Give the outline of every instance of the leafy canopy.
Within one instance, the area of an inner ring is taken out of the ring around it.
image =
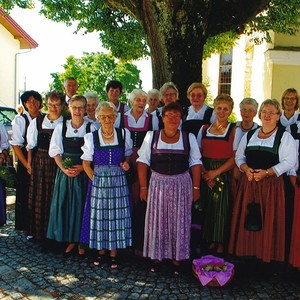
[[[49,85],[51,90],[56,89],[63,90],[63,84],[66,77],[73,77],[77,79],[79,85],[78,94],[83,94],[88,91],[96,92],[99,96],[100,100],[104,101],[107,100],[107,95],[105,89],[107,82],[114,79],[122,82],[123,87],[123,93],[120,98],[121,101],[126,102],[126,94],[130,93],[135,88],[140,88],[142,83],[139,77],[140,72],[135,65],[123,61],[117,62],[115,58],[110,54],[98,53],[100,52],[92,53],[84,52],[82,58],[76,58],[72,55],[68,57],[66,62],[63,66],[65,71],[61,73],[52,73],[53,83]]]

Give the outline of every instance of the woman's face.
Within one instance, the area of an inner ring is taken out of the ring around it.
[[[24,104],[28,111],[30,115],[35,114],[38,112],[41,107],[41,105],[40,101],[36,100],[33,96],[30,96],[26,102],[24,103],[26,104]]]
[[[177,99],[177,93],[174,89],[170,87],[171,88],[166,89],[166,90],[162,96],[162,99],[165,105],[169,104],[170,103],[175,102]]]
[[[252,122],[254,118],[255,117],[257,112],[253,105],[248,103],[246,104],[244,104],[242,108],[240,110],[241,116],[243,121],[246,122]]]
[[[86,109],[84,102],[83,102],[79,100],[74,100],[69,107],[69,108],[71,115],[72,119],[76,119],[80,120],[83,119],[84,115],[85,115]]]
[[[175,110],[168,110],[170,111],[166,111],[162,118],[164,124],[164,128],[167,130],[173,130],[178,129],[179,125],[180,125],[181,115],[179,111]]]
[[[276,106],[275,106],[271,104],[266,104],[268,105],[264,105],[260,113],[260,118],[263,126],[266,125],[271,125],[276,126],[277,123],[280,117],[279,111],[277,110]]]
[[[216,105],[215,109],[216,117],[219,122],[223,122],[227,121],[227,120],[230,115],[232,111],[232,109],[230,105],[227,102],[223,101],[219,101]]]
[[[148,94],[148,99],[149,109],[152,111],[156,110],[159,104],[159,96],[155,94],[150,94],[149,96]]]
[[[283,101],[283,108],[284,110],[288,110],[291,111],[291,110],[295,111],[297,109],[295,109],[297,102],[297,98],[295,94],[295,93],[290,92],[292,93],[288,93],[284,96]]]
[[[138,94],[134,99],[132,103],[132,110],[137,113],[142,114],[145,109],[145,108],[147,101],[147,97],[141,94]]]
[[[87,105],[86,110],[88,117],[94,119],[95,117],[95,111],[97,107],[97,102],[95,98],[89,98],[87,101]]]
[[[114,113],[113,109],[109,108],[104,108],[102,109],[101,109],[97,118],[102,127],[107,130],[111,129],[115,126],[114,125],[116,119],[116,115]]]
[[[56,98],[48,98],[47,103],[48,110],[48,114],[53,118],[58,119],[61,114],[61,112],[63,108],[63,104],[62,104],[60,99]]]
[[[189,97],[190,102],[193,107],[198,110],[202,108],[204,102],[206,97],[203,91],[200,87],[196,87],[198,88],[195,88],[190,92]]]

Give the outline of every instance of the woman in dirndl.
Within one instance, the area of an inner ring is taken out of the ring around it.
[[[132,153],[132,142],[129,131],[126,129],[113,128],[117,114],[116,108],[112,102],[101,102],[96,111],[96,115],[102,127],[99,130],[85,135],[82,158],[84,170],[92,182],[90,197],[87,201],[85,208],[81,238],[82,242],[88,240],[89,247],[99,251],[94,261],[94,265],[100,265],[104,261],[105,250],[110,251],[110,265],[112,269],[118,268],[117,249],[123,249],[132,245],[131,221],[129,191],[125,171],[129,171],[129,158]]]
[[[50,140],[55,127],[62,122],[63,118],[61,114],[65,100],[65,95],[59,91],[52,91],[47,96],[47,103],[48,111],[46,115],[39,116],[31,121],[27,131],[27,140],[28,160],[27,168],[30,175],[30,182],[28,204],[28,219],[29,225],[28,234],[33,237],[36,241],[42,241],[46,247],[46,235],[48,224],[50,208],[57,166],[53,158],[48,155]]]
[[[231,211],[232,205],[232,170],[235,166],[234,157],[238,144],[236,136],[236,128],[235,123],[230,123],[228,119],[233,109],[234,101],[228,94],[219,94],[214,101],[214,108],[216,116],[216,121],[210,125],[203,125],[200,130],[197,137],[198,142],[202,156],[203,166],[202,174],[201,197],[201,201],[203,201],[204,218],[203,225],[203,241],[207,244],[208,250],[223,253],[228,243]]]
[[[179,275],[181,262],[182,261],[190,258],[191,210],[192,202],[198,200],[200,196],[200,175],[201,155],[194,135],[183,132],[178,129],[182,116],[182,111],[181,106],[177,103],[170,103],[163,108],[162,117],[164,124],[164,129],[152,132],[148,132],[138,153],[138,174],[140,185],[140,198],[147,203],[147,207],[145,223],[145,234],[143,254],[146,257],[151,258],[152,262],[150,269],[151,273],[157,271],[160,262],[165,259],[169,259],[173,261],[174,275]],[[151,175],[149,185],[147,179],[147,174],[150,167]]]
[[[83,169],[81,158],[82,152],[81,148],[84,143],[84,135],[91,131],[97,130],[93,125],[84,119],[87,102],[85,97],[80,95],[73,95],[69,102],[69,110],[71,114],[71,119],[64,119],[62,123],[58,124],[54,130],[50,143],[49,152],[50,157],[53,157],[58,167],[56,175],[51,205],[47,234],[47,239],[53,239],[59,242],[64,242],[68,244],[65,250],[65,256],[75,252],[76,244],[80,242],[80,235],[82,219],[87,189],[87,183],[88,179]],[[78,254],[83,255],[85,251],[78,246]]]
[[[133,153],[130,158],[129,162],[132,176],[130,180],[130,189],[132,205],[132,219],[133,241],[133,248],[136,255],[142,256],[143,249],[144,231],[146,205],[144,201],[141,201],[140,196],[139,181],[137,175],[137,167],[136,160],[138,156],[136,152],[140,149],[147,131],[153,130],[157,130],[159,126],[159,122],[156,114],[150,114],[145,111],[145,107],[147,102],[147,93],[140,89],[134,89],[129,96],[129,100],[132,106],[130,110],[124,113],[123,117],[120,124],[115,124],[116,127],[125,128],[129,130],[133,144]]]
[[[235,159],[237,165],[243,174],[237,189],[237,193],[233,209],[229,249],[229,253],[239,256],[254,256],[265,262],[276,261],[284,261],[285,257],[285,194],[283,174],[288,171],[295,168],[297,155],[295,142],[292,136],[283,128],[277,126],[281,111],[279,102],[274,99],[267,99],[261,105],[259,111],[259,117],[263,126],[248,133],[242,138],[237,151]]]
[[[30,90],[23,93],[20,98],[25,111],[22,115],[17,115],[12,122],[12,134],[10,143],[18,160],[17,169],[16,197],[15,210],[15,229],[26,231],[28,230],[28,197],[30,181],[30,169],[28,169],[28,160],[27,156],[28,154],[26,149],[27,141],[26,134],[27,136],[27,130],[31,120],[41,115],[40,109],[42,108],[42,98],[40,94],[34,90]],[[32,237],[28,235],[27,238],[29,239]]]
[[[289,263],[296,268],[300,269],[300,115],[298,115],[298,118],[294,124],[290,125],[287,129],[292,135],[294,138],[297,146],[298,162],[294,172],[291,172],[290,177],[291,183],[295,190],[294,201],[293,219],[292,230],[291,241],[289,257]]]
[[[9,152],[10,146],[8,142],[8,135],[4,125],[1,122],[0,125],[0,166],[10,164],[10,157]],[[6,198],[5,181],[1,179],[0,180],[0,227],[6,224]]]

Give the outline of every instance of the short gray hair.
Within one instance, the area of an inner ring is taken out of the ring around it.
[[[173,82],[166,82],[166,84],[165,82],[161,88],[160,87],[160,92],[162,96],[163,96],[167,89],[170,88],[172,88],[176,93],[178,99],[179,95],[179,92],[176,86]]]
[[[101,111],[105,109],[111,109],[113,110],[113,114],[117,116],[117,112],[116,107],[113,103],[108,101],[103,101],[105,102],[100,102],[95,111],[95,114],[96,118],[99,116]]]
[[[158,96],[159,102],[161,99],[161,94],[159,90],[155,89],[150,89],[152,90],[149,90],[147,94],[148,94],[147,101],[147,103],[151,95],[153,95]]]
[[[89,91],[84,94],[84,95],[88,101],[90,99],[95,99],[97,104],[98,105],[100,101],[98,96],[97,93]]]
[[[134,100],[138,95],[142,95],[146,97],[148,97],[148,94],[144,91],[141,89],[135,89],[130,93],[129,98],[129,102],[132,104]]]
[[[251,104],[254,108],[256,112],[258,109],[259,104],[258,103],[254,98],[245,98],[240,102],[239,106],[241,110],[243,108],[245,104]]]

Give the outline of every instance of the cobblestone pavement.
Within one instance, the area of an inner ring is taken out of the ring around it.
[[[140,258],[135,257],[129,250],[122,251],[120,265],[117,270],[111,270],[107,264],[97,268],[93,264],[91,251],[85,260],[76,256],[65,257],[59,252],[42,252],[39,244],[28,241],[23,233],[14,230],[13,223],[0,228],[0,300],[19,299],[162,299],[273,299],[300,299],[300,272],[282,265],[263,264],[253,260],[245,260],[227,259],[235,264],[235,275],[231,283],[223,287],[202,287],[199,281],[192,275],[190,263],[186,263],[183,273],[176,277],[171,273],[168,263],[164,265],[160,273],[156,274],[149,274],[147,262]]]

